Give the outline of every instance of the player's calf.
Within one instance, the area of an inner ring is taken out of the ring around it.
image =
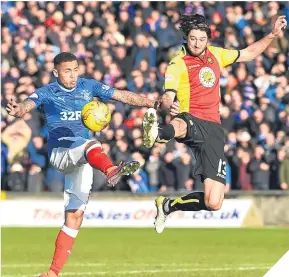
[[[169,214],[175,211],[181,210],[182,211],[194,211],[205,210],[209,210],[205,203],[205,196],[204,192],[193,192],[183,196],[173,199],[169,199],[165,205],[164,208],[165,212]]]
[[[176,117],[169,124],[163,125],[165,124],[160,124],[159,127],[158,137],[156,141],[160,143],[164,142],[166,143],[171,140],[175,138],[179,138],[180,139],[186,137],[187,131],[187,123],[181,118]]]
[[[92,167],[97,169],[104,173],[107,178],[107,182],[109,186],[114,186],[119,182],[122,177],[127,176],[132,174],[139,169],[140,165],[138,161],[124,162],[121,163],[116,167],[109,158],[103,151],[101,144],[98,142],[89,142],[85,149],[86,158],[88,162]]]
[[[91,141],[86,145],[85,150],[85,156],[88,163],[94,168],[99,170],[105,174],[107,175],[107,174],[109,170],[110,169],[114,167],[114,165],[108,156],[104,153],[100,142],[95,141]]]
[[[58,276],[60,272],[64,266],[71,253],[76,236],[77,236],[83,220],[83,216],[84,212],[83,210],[77,208],[77,204],[75,197],[71,196],[70,200],[71,204],[75,206],[75,209],[67,210],[65,212],[65,222],[62,228],[59,233],[55,242],[55,250],[50,269],[47,273],[40,276],[44,277],[53,277]]]
[[[208,209],[212,211],[216,211],[220,209],[222,206],[223,201],[224,197],[225,188],[225,184],[222,183],[218,181],[216,181],[210,178],[206,178],[204,182],[205,194],[205,204],[208,208]]]
[[[79,230],[73,229],[70,228],[65,225],[63,225],[63,226],[59,233],[55,242],[55,250],[51,265],[51,266],[48,272],[41,275],[41,277],[57,277],[64,266],[71,253],[74,242]]]
[[[194,192],[184,196],[173,199],[161,196],[157,198],[155,202],[157,210],[157,215],[154,222],[156,233],[162,233],[165,227],[165,223],[167,216],[171,213],[179,210],[184,211],[190,211],[209,210],[205,203],[205,196],[204,192]]]

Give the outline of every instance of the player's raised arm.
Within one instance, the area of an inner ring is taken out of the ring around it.
[[[111,99],[119,101],[130,105],[144,107],[153,108],[158,109],[160,102],[156,100],[151,100],[142,96],[139,95],[133,92],[125,90],[121,90],[115,89]]]
[[[165,93],[162,95],[161,100],[161,109],[166,110],[170,110],[171,115],[176,116],[179,112],[179,107],[180,109],[179,102],[174,100],[176,100],[176,94],[179,87],[179,85],[182,73],[184,70],[180,55],[179,55],[171,61],[168,65],[167,70],[166,68],[164,87]]]
[[[285,16],[279,16],[275,22],[272,29],[272,32],[260,40],[248,46],[247,48],[240,50],[240,55],[238,59],[237,58],[237,62],[248,62],[254,59],[259,55],[265,51],[266,49],[275,38],[277,38],[279,33],[287,27],[287,22],[285,18]]]
[[[7,105],[6,109],[9,115],[20,118],[21,117],[25,115],[27,113],[31,111],[36,107],[36,103],[32,100],[28,99],[25,100],[21,103],[16,103],[12,98]]]

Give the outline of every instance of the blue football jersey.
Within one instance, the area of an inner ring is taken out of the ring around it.
[[[49,154],[54,147],[70,147],[65,140],[59,140],[60,138],[71,137],[77,137],[90,138],[89,130],[82,124],[81,117],[81,110],[83,109],[84,105],[93,100],[93,97],[98,97],[100,101],[106,102],[112,98],[114,91],[114,89],[95,80],[91,79],[79,78],[76,86],[73,90],[69,90],[63,87],[56,81],[36,90],[34,93],[27,98],[35,102],[37,107],[41,106],[45,116],[49,136],[48,137],[48,142]]]

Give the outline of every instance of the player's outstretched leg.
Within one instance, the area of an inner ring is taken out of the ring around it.
[[[166,143],[175,138],[185,138],[187,131],[187,123],[181,118],[176,117],[168,124],[158,124],[156,110],[152,108],[147,110],[144,116],[143,123],[143,145],[147,148],[151,148],[155,142],[162,143]]]
[[[175,199],[171,199],[166,197],[161,196],[156,199],[155,202],[157,210],[157,215],[154,222],[156,233],[162,233],[165,227],[165,222],[169,214],[175,211],[181,210],[182,211],[190,211],[209,210],[205,203],[205,196],[204,192],[194,192]]]
[[[48,272],[47,272],[43,274],[39,276],[41,277],[57,277],[64,266],[71,253],[74,242],[79,230],[80,229],[73,229],[69,228],[65,225],[64,225],[59,233],[55,242],[55,250],[51,266]]]
[[[48,272],[42,275],[42,277],[54,277],[58,276],[66,263],[69,257],[72,252],[73,246],[78,234],[82,224],[84,212],[86,208],[90,194],[91,186],[93,179],[93,170],[88,164],[84,164],[83,166],[77,167],[71,172],[65,174],[65,188],[64,192],[65,204],[65,220],[64,224],[57,237],[55,243],[55,249],[52,261],[50,268]]]
[[[117,166],[115,166],[107,155],[103,151],[101,144],[98,142],[90,142],[86,147],[85,151],[86,155],[86,159],[90,165],[94,168],[99,170],[105,174],[107,178],[107,182],[109,186],[114,186],[119,182],[121,178],[125,176],[130,175],[139,169],[140,165],[138,161],[124,162],[121,163]]]

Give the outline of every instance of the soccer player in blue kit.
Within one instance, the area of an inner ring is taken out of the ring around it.
[[[81,111],[85,104],[93,100],[93,97],[97,97],[102,101],[117,100],[132,105],[146,107],[159,107],[159,102],[145,98],[129,91],[115,89],[92,79],[78,78],[78,71],[79,65],[76,57],[72,53],[63,52],[54,57],[54,69],[53,73],[57,80],[37,90],[20,104],[12,100],[8,104],[6,108],[10,116],[20,117],[38,107],[42,106],[44,112],[49,134],[48,143],[48,153],[50,162],[56,169],[65,174],[65,186],[64,190],[65,210],[65,222],[56,240],[53,260],[49,271],[41,275],[43,277],[52,277],[58,276],[71,252],[74,241],[82,224],[84,211],[88,201],[93,179],[93,168],[100,170],[106,175],[108,185],[113,186],[125,175],[129,175],[136,171],[139,167],[139,163],[134,161],[115,166],[103,151],[100,142],[90,139],[89,130],[81,123]]]

